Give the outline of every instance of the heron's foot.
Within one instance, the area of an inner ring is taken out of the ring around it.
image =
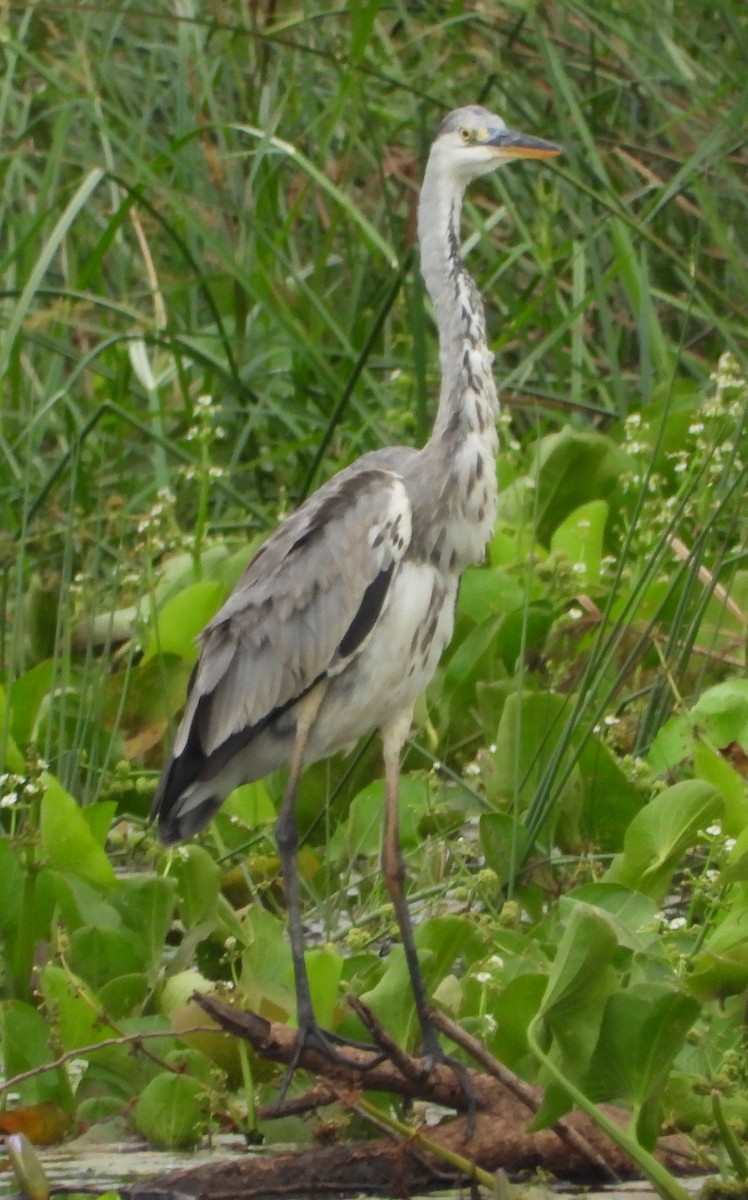
[[[436,1030],[428,1020],[423,1020],[422,1025],[422,1057],[425,1073],[430,1075],[435,1065],[442,1064],[451,1068],[458,1079],[465,1098],[467,1122],[467,1135],[469,1139],[474,1132],[477,1109],[477,1098],[471,1075],[464,1063],[443,1049]]]
[[[300,1026],[294,1051],[285,1073],[279,1092],[277,1104],[284,1100],[294,1074],[304,1053],[308,1050],[314,1050],[329,1062],[351,1069],[367,1071],[383,1062],[387,1056],[379,1047],[342,1036],[322,1028],[313,1018]],[[373,1057],[363,1062],[342,1052],[345,1048],[365,1052]]]

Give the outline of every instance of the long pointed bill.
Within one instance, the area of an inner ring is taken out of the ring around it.
[[[528,135],[509,129],[504,129],[487,139],[485,144],[496,148],[507,158],[548,158],[557,156],[563,152],[563,148],[558,144]]]

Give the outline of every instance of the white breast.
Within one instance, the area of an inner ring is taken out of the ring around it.
[[[442,653],[452,634],[457,580],[443,575],[430,564],[407,561],[401,563],[392,582],[388,603],[361,653],[340,674],[332,679],[311,736],[307,761],[313,761],[350,745],[364,734],[378,728],[395,713],[410,706],[432,678]]]

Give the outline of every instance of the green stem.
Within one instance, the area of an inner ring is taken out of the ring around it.
[[[748,1163],[740,1147],[733,1131],[729,1126],[725,1118],[719,1093],[714,1089],[711,1094],[712,1110],[715,1122],[725,1148],[738,1178],[744,1183],[748,1180]]]
[[[418,1130],[399,1121],[387,1113],[375,1107],[365,1100],[360,1099],[351,1107],[378,1125],[397,1133],[452,1167],[468,1178],[495,1192],[497,1183],[496,1177],[461,1155],[430,1139]]]

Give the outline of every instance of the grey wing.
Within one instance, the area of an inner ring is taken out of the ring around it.
[[[411,542],[411,509],[406,489],[390,455],[372,454],[332,479],[283,524],[258,551],[230,598],[200,636],[200,655],[191,680],[186,709],[154,801],[152,815],[158,815],[161,837],[171,842],[205,824],[231,788],[221,787],[220,772],[232,757],[326,676],[339,672],[363,646],[383,608],[393,571]],[[208,802],[185,823],[179,811],[196,808],[195,783],[210,782]]]

